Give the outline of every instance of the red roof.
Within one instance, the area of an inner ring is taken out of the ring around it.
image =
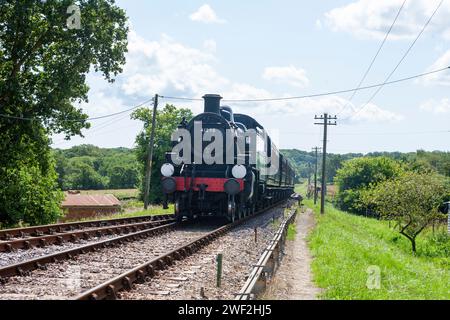
[[[74,194],[66,194],[65,199],[62,203],[62,207],[101,207],[120,206],[120,202],[113,194],[98,195]]]

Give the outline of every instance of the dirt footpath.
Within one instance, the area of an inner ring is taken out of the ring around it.
[[[263,297],[263,299],[284,300],[314,300],[321,291],[316,287],[312,281],[312,275],[311,266],[312,258],[306,240],[308,234],[315,224],[313,211],[307,208],[307,211],[298,215],[296,219],[296,226],[297,232],[295,241],[286,241],[285,255],[281,265]]]

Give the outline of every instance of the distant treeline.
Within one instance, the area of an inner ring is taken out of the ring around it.
[[[58,176],[58,183],[61,189],[66,190],[88,190],[111,189],[124,189],[135,188],[139,185],[140,179],[140,173],[135,153],[132,149],[122,148],[105,149],[90,145],[80,145],[65,150],[55,149],[54,153],[56,161],[56,169]]]
[[[327,154],[327,167],[326,174],[327,182],[333,182],[337,170],[341,168],[344,162],[351,159],[365,157],[377,157],[384,156],[405,163],[413,168],[418,167],[427,168],[445,176],[450,177],[450,152],[435,151],[431,152],[420,150],[416,152],[403,153],[399,152],[374,152],[366,154],[359,153],[337,154]],[[308,152],[295,149],[288,149],[281,152],[289,158],[296,170],[297,178],[306,179],[314,174],[315,155],[314,152]],[[319,177],[320,175],[320,165],[322,157],[319,154]]]
[[[58,174],[58,183],[61,189],[66,190],[72,189],[83,190],[108,189],[125,189],[139,187],[141,178],[141,169],[137,160],[135,150],[126,148],[115,148],[109,149],[101,148],[91,145],[80,145],[65,150],[55,149],[54,153],[56,161],[56,170]],[[427,168],[450,178],[450,152],[443,152],[439,151],[429,152],[419,150],[411,153],[389,152],[374,152],[365,155],[361,153],[337,154],[327,154],[327,181],[332,183],[338,169],[342,167],[344,161],[356,158],[385,156],[406,163],[410,166],[419,166]],[[315,158],[313,152],[308,152],[295,149],[281,150],[291,161],[296,170],[298,178],[306,179],[313,175]],[[320,171],[321,156],[319,156],[319,177]]]

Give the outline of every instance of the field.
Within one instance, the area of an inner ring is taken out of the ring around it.
[[[82,194],[87,194],[91,195],[98,194],[113,194],[117,199],[121,200],[126,199],[137,198],[139,193],[139,189],[108,189],[104,190],[83,190],[79,192]]]
[[[328,204],[325,216],[320,216],[318,206],[314,207],[312,200],[306,200],[304,204],[314,209],[317,222],[317,226],[309,237],[309,244],[314,258],[313,265],[314,281],[320,287],[325,289],[321,298],[328,299],[450,299],[449,285],[450,281],[450,237],[444,232],[433,234],[431,230],[427,230],[424,235],[418,236],[418,251],[415,257],[411,252],[410,243],[397,232],[390,229],[386,222],[348,214],[338,210]]]

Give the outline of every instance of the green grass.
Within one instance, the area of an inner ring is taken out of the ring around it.
[[[100,217],[96,217],[79,220],[76,221],[105,220],[123,218],[139,217],[144,216],[154,215],[158,215],[173,214],[174,212],[174,208],[173,204],[170,204],[168,209],[163,209],[162,206],[150,206],[149,209],[145,210],[141,210],[133,212],[123,213],[111,215]],[[69,222],[73,222],[71,221],[66,221]]]
[[[329,299],[450,299],[449,285],[450,281],[450,238],[443,232],[434,235],[429,231],[418,237],[418,251],[415,257],[411,252],[410,242],[395,231],[389,228],[387,222],[348,214],[338,210],[329,205],[326,209],[326,215],[320,216],[318,206],[314,207],[311,200],[306,200],[305,204],[314,209],[317,222],[317,226],[309,237],[309,245],[314,258],[312,266],[315,283],[320,287],[325,289],[322,298]],[[381,271],[380,284],[380,289],[368,289],[366,285],[368,278],[367,268],[375,266]]]
[[[296,237],[297,232],[296,227],[296,226],[295,222],[288,226],[287,236],[287,240],[290,241],[294,241]]]
[[[303,197],[306,197],[307,191],[307,181],[303,182],[305,183],[295,185],[294,191],[298,194],[299,194]]]

